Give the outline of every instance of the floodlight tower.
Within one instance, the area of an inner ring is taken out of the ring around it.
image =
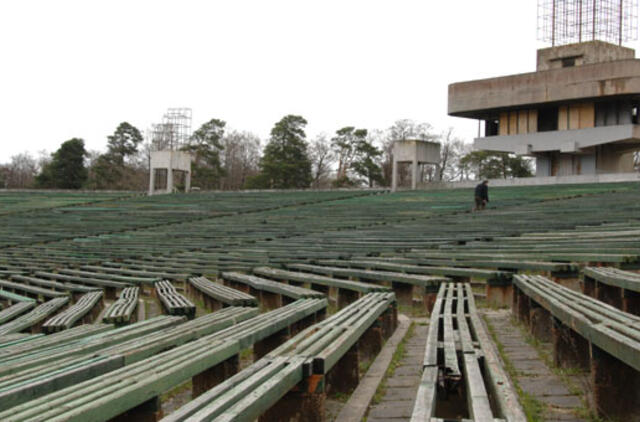
[[[474,145],[477,149],[531,156],[536,158],[536,176],[568,176],[634,172],[633,152],[640,148],[640,60],[635,60],[635,50],[622,46],[625,42],[638,39],[638,0],[538,0],[538,38],[552,46],[537,51],[537,72],[450,84],[449,89],[449,115],[478,119],[484,122],[484,136],[475,139]]]
[[[191,133],[192,110],[188,108],[169,108],[164,115],[161,123],[151,125],[151,149],[149,195],[160,192],[173,193],[175,176],[178,175],[184,178],[184,189],[187,193],[190,189],[191,177],[191,154],[182,150],[189,140]]]

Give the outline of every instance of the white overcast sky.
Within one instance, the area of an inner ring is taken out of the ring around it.
[[[121,121],[128,121],[143,131],[159,120],[168,107],[192,107],[194,128],[214,117],[225,120],[231,128],[250,131],[266,140],[274,123],[286,114],[300,114],[308,120],[307,135],[311,138],[321,132],[331,133],[346,125],[382,130],[402,117],[431,123],[439,132],[453,125],[458,135],[470,142],[478,129],[475,121],[447,117],[447,85],[453,82],[535,70],[535,49],[545,45],[536,41],[537,0],[387,0],[306,1],[302,0],[117,1],[24,0],[0,2],[0,117],[2,121],[0,162],[7,162],[12,155],[25,151],[56,150],[61,142],[76,136],[85,139],[89,150],[105,150],[106,138]]]

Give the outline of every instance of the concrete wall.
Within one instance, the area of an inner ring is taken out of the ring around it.
[[[574,176],[552,177],[539,177],[506,179],[491,179],[489,182],[489,187],[524,186],[535,186],[565,184],[581,184],[604,183],[640,182],[640,173],[620,173],[616,174],[584,175]],[[439,189],[474,188],[480,181],[464,181],[462,182],[436,182],[420,184],[418,187],[425,190]]]
[[[190,171],[191,167],[191,156],[189,153],[181,151],[153,151],[151,154],[151,168],[164,168],[166,169],[170,168],[175,170]]]
[[[611,96],[632,95],[640,95],[640,60],[634,59],[593,64],[473,81],[456,83],[449,85],[448,114],[455,116],[483,119],[492,114],[498,113],[506,108],[535,108],[555,102],[570,102]]]
[[[640,148],[640,125],[625,125],[607,126],[573,130],[553,131],[519,135],[494,136],[474,139],[474,145],[475,149],[503,152],[510,152],[518,154],[526,154],[549,151],[576,152],[583,149],[614,142],[623,142],[631,147],[635,146]]]
[[[393,157],[396,162],[412,162],[416,159],[418,163],[430,163],[437,164],[440,160],[440,143],[417,140],[406,140],[404,141],[395,141],[393,145]]]
[[[572,58],[575,59],[575,66],[579,66],[589,64],[631,59],[635,58],[635,50],[625,47],[601,41],[591,41],[541,49],[537,50],[537,70],[540,71],[562,68],[562,59]]]

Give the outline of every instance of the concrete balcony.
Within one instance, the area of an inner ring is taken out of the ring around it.
[[[545,132],[517,135],[493,136],[474,139],[474,145],[476,149],[483,150],[514,153],[520,155],[533,155],[544,152],[553,151],[559,151],[563,153],[579,153],[586,149],[599,145],[614,143],[621,148],[637,149],[640,145],[640,125],[627,124],[627,125],[607,126],[583,129]]]

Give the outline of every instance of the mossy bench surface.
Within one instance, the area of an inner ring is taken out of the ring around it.
[[[305,299],[244,321],[217,332],[199,338],[134,362],[126,366],[75,384],[12,407],[0,413],[0,419],[11,417],[13,421],[24,421],[36,417],[46,420],[108,420],[176,386],[198,374],[224,361],[255,343],[326,307],[327,303],[325,299]],[[149,346],[162,349],[156,341]],[[250,312],[255,312],[255,308],[240,308]],[[75,402],[73,407],[66,406],[71,401]]]
[[[370,293],[326,319],[302,331],[271,352],[267,356],[190,402],[162,420],[162,422],[173,422],[193,420],[214,420],[218,421],[253,420],[266,411],[283,396],[304,379],[314,374],[326,374],[335,364],[357,341],[382,313],[388,310],[395,300],[393,293]]]
[[[59,313],[46,321],[42,327],[44,332],[49,333],[59,331],[70,328],[71,326],[91,312],[94,307],[103,300],[103,291],[94,291],[85,294],[75,303],[70,307],[64,311]]]
[[[522,409],[518,403],[517,395],[504,370],[477,311],[470,283],[443,283],[440,287],[430,321],[423,364],[423,371],[411,418],[412,422],[432,421],[436,418],[437,402],[451,395],[456,396],[464,383],[466,392],[465,409],[469,419],[477,421],[490,421],[499,420],[525,422],[526,418]]]
[[[285,266],[289,269],[332,276],[360,278],[367,280],[373,280],[383,282],[399,282],[421,286],[436,286],[443,282],[450,281],[446,277],[431,275],[427,275],[409,274],[400,272],[386,271],[364,270],[349,268],[325,266],[305,264],[292,264]]]
[[[108,307],[103,316],[103,322],[108,323],[127,323],[131,320],[138,305],[139,287],[128,287],[123,289],[116,301],[115,301]]]
[[[2,335],[21,332],[39,323],[44,320],[64,306],[69,302],[69,297],[57,297],[39,305],[26,314],[23,315],[7,323],[0,325],[0,335]]]
[[[173,315],[185,315],[192,318],[195,314],[196,309],[194,304],[181,294],[177,292],[177,291],[170,281],[166,280],[155,282],[154,287],[157,296],[168,314]]]
[[[536,302],[564,324],[598,347],[635,369],[640,371],[640,317],[624,312],[581,293],[576,292],[560,285],[542,276],[536,276],[516,275],[514,279],[514,285],[530,298]]]
[[[338,279],[310,273],[295,271],[290,271],[268,267],[255,267],[252,272],[258,275],[278,280],[291,281],[295,282],[321,285],[354,291],[362,293],[366,293],[380,291],[388,291],[390,288],[369,283],[365,283],[357,281]]]
[[[245,284],[258,291],[265,291],[285,296],[293,299],[310,298],[321,298],[325,296],[323,293],[297,286],[282,283],[253,275],[235,272],[222,272],[221,277],[225,280]]]
[[[583,278],[595,280],[601,283],[637,292],[640,292],[640,274],[609,267],[586,267],[582,270]]]
[[[204,277],[192,277],[187,280],[193,287],[202,293],[218,301],[231,306],[257,306],[258,302],[256,298],[251,295],[221,284],[213,282]]]

